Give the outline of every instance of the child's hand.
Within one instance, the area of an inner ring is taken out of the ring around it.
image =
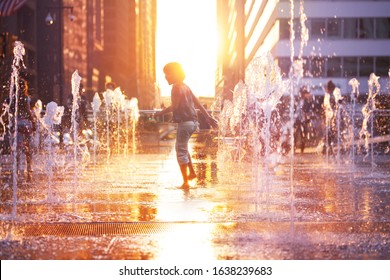
[[[213,128],[218,129],[218,121],[215,119],[211,117],[208,119],[208,122]]]

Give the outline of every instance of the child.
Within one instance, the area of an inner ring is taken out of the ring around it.
[[[188,181],[195,179],[196,177],[192,162],[191,157],[188,151],[188,143],[191,136],[198,128],[198,122],[196,110],[197,107],[203,115],[207,123],[214,128],[218,128],[218,122],[208,114],[207,110],[203,107],[197,97],[192,92],[190,88],[183,82],[185,78],[185,74],[180,64],[176,62],[171,62],[164,66],[163,70],[165,74],[165,77],[169,85],[172,85],[171,96],[171,105],[161,111],[156,113],[155,116],[166,114],[172,112],[173,114],[173,121],[178,123],[176,141],[175,147],[176,151],[177,159],[183,179],[182,189],[188,189],[189,187]]]

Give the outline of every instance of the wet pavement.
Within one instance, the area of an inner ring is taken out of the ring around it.
[[[176,162],[173,139],[150,143],[134,154],[124,155],[114,154],[108,161],[105,154],[98,155],[96,166],[92,160],[86,166],[78,162],[76,170],[71,159],[57,155],[57,160],[62,163],[54,172],[53,177],[49,176],[41,163],[48,159],[37,155],[34,165],[34,179],[28,184],[21,176],[18,180],[16,215],[12,215],[14,209],[12,187],[7,170],[6,157],[2,158],[1,195],[0,259],[140,259],[169,260],[282,259],[390,259],[390,155],[376,155],[374,168],[369,160],[357,155],[355,165],[344,159],[339,162],[315,153],[295,154],[292,166],[289,156],[280,158],[280,163],[271,161],[254,166],[250,162],[240,163],[230,161],[228,148],[222,152],[212,134],[200,133],[192,138],[191,147],[198,179],[195,185],[186,191],[176,188],[182,183],[179,168]]]

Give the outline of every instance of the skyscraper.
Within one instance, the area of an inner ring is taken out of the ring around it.
[[[347,84],[351,78],[357,78],[360,82],[362,92],[366,92],[368,88],[367,81],[372,72],[381,77],[380,81],[384,90],[389,81],[388,72],[390,65],[390,18],[388,12],[390,8],[390,1],[355,0],[343,1],[316,0],[294,1],[293,15],[294,45],[290,43],[291,0],[275,0],[271,1],[255,0],[230,0],[227,10],[225,0],[218,0],[219,22],[221,26],[225,25],[222,37],[224,44],[223,54],[219,57],[219,65],[224,70],[217,83],[221,84],[222,78],[230,79],[229,91],[243,77],[242,68],[246,68],[253,58],[266,51],[270,51],[278,63],[285,77],[288,77],[291,61],[290,53],[294,50],[293,59],[301,58],[303,63],[303,77],[302,82],[310,86],[314,94],[323,94],[323,86],[327,80],[332,79],[343,93],[351,92],[351,87]],[[301,35],[307,30],[308,42],[301,48]],[[244,44],[243,48],[240,43]]]

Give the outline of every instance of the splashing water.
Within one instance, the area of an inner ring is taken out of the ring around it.
[[[372,170],[374,167],[373,148],[373,144],[371,144],[371,150],[369,153],[369,139],[373,134],[373,115],[376,109],[375,103],[375,99],[376,95],[380,92],[379,76],[377,76],[372,72],[368,81],[369,90],[368,94],[367,103],[363,106],[362,110],[363,116],[363,121],[361,130],[359,136],[365,140],[365,149],[367,153],[365,159],[371,153],[371,162]],[[371,134],[368,130],[368,122],[371,121]]]
[[[78,179],[77,161],[78,141],[78,122],[76,117],[79,109],[80,93],[79,89],[80,89],[81,78],[78,73],[78,69],[77,71],[76,69],[72,75],[71,83],[72,87],[72,95],[73,99],[72,102],[71,125],[71,132],[73,132],[73,143],[74,165],[74,178],[73,191],[74,197],[76,192],[76,187]]]
[[[329,145],[331,134],[330,136],[331,127],[332,123],[331,122],[333,118],[334,113],[331,105],[330,98],[331,98],[330,93],[326,92],[325,92],[324,96],[324,100],[323,105],[325,113],[325,142],[324,144],[326,148],[326,154],[327,164],[329,160],[329,155],[330,143]]]
[[[34,106],[32,109],[33,113],[35,117],[36,123],[36,130],[33,135],[33,145],[35,149],[39,151],[41,148],[41,133],[43,125],[43,118],[41,118],[42,108],[42,102],[40,99],[36,101]]]
[[[9,96],[10,104],[15,103],[13,112],[9,111],[10,107],[8,107],[8,113],[9,127],[11,132],[13,129],[12,140],[12,147],[11,147],[13,163],[13,202],[12,219],[16,219],[17,207],[17,191],[18,187],[17,182],[18,163],[17,154],[18,153],[17,148],[18,127],[17,123],[18,119],[19,80],[19,70],[21,67],[25,68],[23,57],[25,54],[24,44],[19,41],[15,41],[14,46],[13,52],[14,56],[12,67]]]
[[[340,122],[341,124],[341,115],[340,104],[339,104],[342,99],[341,93],[340,89],[336,87],[333,92],[334,97],[335,99],[336,107],[335,111],[336,119],[337,139],[337,162],[339,162],[340,161],[341,139]]]
[[[56,102],[51,102],[47,104],[45,114],[43,118],[43,122],[44,126],[48,132],[48,135],[44,142],[47,148],[48,154],[49,152],[48,158],[46,162],[46,171],[48,175],[48,196],[47,200],[50,202],[53,202],[52,184],[53,178],[53,167],[55,164],[55,160],[53,148],[53,142],[58,144],[59,140],[53,135],[53,126],[61,123],[61,120],[64,113],[64,106],[58,106]]]
[[[111,154],[110,145],[110,117],[112,105],[112,101],[114,96],[114,92],[110,89],[107,89],[103,94],[105,104],[106,120],[106,139],[107,157],[107,161],[108,163]]]
[[[96,92],[95,94],[92,102],[91,105],[93,112],[93,118],[94,124],[93,122],[94,128],[94,132],[93,153],[93,158],[94,166],[96,169],[96,158],[97,140],[97,114],[100,110],[100,107],[102,103],[100,97],[98,93]]]
[[[43,172],[46,178],[43,191],[40,195],[44,196],[45,202],[51,204],[60,202],[60,187],[54,183],[56,170],[61,170],[61,175],[66,175],[65,173],[69,167],[74,168],[73,187],[73,193],[72,200],[74,203],[77,196],[76,190],[76,186],[79,187],[77,179],[78,177],[80,163],[78,161],[78,156],[82,155],[82,163],[87,160],[89,164],[88,141],[80,141],[78,118],[80,101],[80,88],[81,78],[76,70],[72,76],[72,97],[71,122],[70,132],[63,135],[63,142],[65,146],[60,145],[60,136],[58,133],[58,126],[62,125],[62,119],[65,109],[63,106],[59,106],[54,102],[48,103],[45,107],[45,113],[42,117],[42,101],[38,100],[32,110],[35,116],[37,127],[32,136],[34,148],[39,147],[44,158],[41,166],[38,159],[34,165],[36,168]],[[25,52],[23,46],[20,42],[16,42],[14,52],[15,56],[12,67],[9,95],[10,103],[6,102],[3,105],[3,110],[0,120],[0,140],[5,141],[8,133],[11,140],[10,150],[12,153],[10,158],[13,159],[12,166],[12,179],[5,187],[12,183],[12,209],[9,214],[12,220],[17,218],[18,197],[20,190],[18,190],[18,184],[21,180],[18,176],[17,152],[21,152],[21,148],[17,146],[16,140],[18,136],[17,125],[18,109],[20,110],[17,103],[19,91],[19,71],[24,65],[22,60]],[[118,137],[121,132],[121,110],[126,113],[131,122],[132,140],[132,149],[134,154],[136,150],[136,125],[139,119],[138,100],[134,98],[130,100],[126,100],[119,87],[116,92],[107,90],[105,95],[107,126],[109,126],[112,113],[113,109],[117,109],[118,125]],[[94,116],[94,162],[96,166],[96,148],[98,134],[96,124],[100,108],[102,101],[96,93],[92,105]],[[73,144],[73,160],[67,158],[69,149]],[[107,129],[108,141],[107,148],[109,152],[109,128]],[[91,131],[87,129],[85,134],[92,135]],[[118,138],[118,143],[123,140]],[[67,197],[71,192],[67,191]],[[129,147],[128,140],[126,149]],[[41,156],[39,152],[36,157]],[[127,103],[127,109],[124,108]],[[4,119],[8,116],[8,120]],[[66,167],[63,169],[58,167]]]
[[[247,90],[249,106],[252,110],[254,114],[254,118],[250,118],[250,126],[255,127],[256,134],[260,133],[254,137],[264,139],[265,143],[255,146],[259,147],[263,146],[267,160],[270,154],[270,145],[271,137],[270,133],[271,121],[271,116],[284,92],[284,87],[282,82],[282,78],[279,67],[275,63],[273,58],[270,53],[265,54],[265,55],[255,58],[246,70],[246,77],[245,82],[247,86]],[[259,150],[256,153],[257,157],[260,155]],[[255,143],[259,141],[256,139]]]
[[[124,106],[125,97],[122,92],[119,86],[118,88],[115,88],[113,98],[113,106],[115,110],[116,108],[115,112],[117,116],[117,154],[119,154],[120,150],[120,139],[121,119],[121,112]]]
[[[246,85],[241,81],[234,87],[233,98],[233,103],[228,103],[226,108],[226,112],[230,115],[230,131],[232,131],[235,136],[236,132],[235,128],[238,128],[237,138],[238,136],[237,147],[236,160],[241,161],[245,155],[246,151],[242,148],[244,143],[243,138],[243,116],[245,116],[247,112],[246,108],[247,104]]]
[[[360,83],[359,82],[356,78],[352,78],[349,82],[349,84],[352,88],[351,96],[352,106],[351,112],[352,128],[353,135],[352,136],[352,164],[356,163],[355,162],[355,155],[356,151],[355,142],[355,117],[356,101],[356,97],[360,96],[359,95],[359,87]]]
[[[353,131],[353,127],[351,124],[351,117],[349,113],[345,108],[343,101],[343,97],[339,88],[336,87],[333,93],[335,100],[336,106],[335,110],[336,120],[337,142],[337,155],[336,159],[339,164],[340,162],[341,151],[345,151],[352,145],[353,148],[353,140],[354,136]]]
[[[221,146],[221,150],[230,154],[234,161],[247,159],[252,162],[253,178],[259,195],[265,195],[267,201],[270,186],[269,177],[270,168],[274,163],[272,158],[279,157],[278,153],[281,145],[279,136],[282,124],[276,108],[283,94],[286,90],[286,83],[282,81],[282,77],[279,69],[270,53],[267,53],[254,59],[247,68],[245,78],[245,83],[241,81],[236,85],[233,94],[233,102],[226,100],[220,115],[220,134],[223,139]],[[226,141],[228,137],[233,137],[233,142]],[[262,162],[259,158],[263,158]]]
[[[136,126],[140,116],[139,112],[138,103],[138,99],[136,98],[131,98],[130,100],[126,100],[125,102],[124,109],[125,114],[126,130],[126,141],[125,154],[127,154],[127,152],[129,145],[129,138],[128,140],[129,130],[128,126],[129,118],[129,114],[132,127],[132,151],[133,155],[135,154],[136,150]]]

